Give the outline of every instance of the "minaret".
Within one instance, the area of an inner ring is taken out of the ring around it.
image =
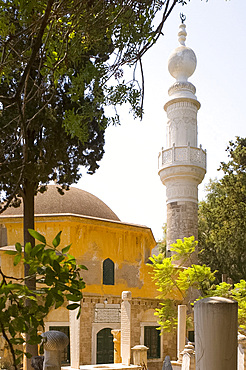
[[[178,38],[180,45],[173,52],[169,58],[168,63],[168,67],[170,74],[177,80],[169,89],[168,93],[170,98],[166,103],[164,107],[168,117],[167,128],[167,149],[163,149],[159,156],[159,174],[162,182],[166,187],[167,217],[167,250],[169,250],[170,245],[180,239],[194,235],[197,241],[198,235],[198,186],[202,181],[206,172],[206,153],[201,147],[197,147],[197,113],[200,107],[200,104],[195,95],[196,89],[192,83],[188,82],[188,78],[193,74],[196,68],[196,57],[194,51],[185,46],[186,36],[186,26],[182,23],[179,28]]]

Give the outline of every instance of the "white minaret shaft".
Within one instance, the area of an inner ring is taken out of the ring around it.
[[[194,73],[196,66],[196,57],[194,51],[185,46],[186,36],[186,26],[182,23],[178,34],[180,46],[176,48],[169,58],[168,63],[168,68],[170,73],[177,81],[170,87],[168,92],[170,97],[164,107],[168,117],[167,128],[167,149],[163,149],[159,156],[159,174],[162,182],[166,187],[167,211],[167,249],[169,250],[170,245],[180,239],[194,235],[197,241],[198,235],[198,228],[197,224],[198,216],[198,186],[202,181],[206,172],[206,153],[201,147],[197,148],[197,113],[200,107],[200,104],[195,96],[196,90],[194,85],[188,82],[188,78]]]

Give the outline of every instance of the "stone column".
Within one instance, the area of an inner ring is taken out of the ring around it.
[[[177,355],[178,361],[181,361],[181,352],[184,350],[186,341],[186,313],[187,309],[186,305],[178,305],[178,318],[177,337]]]
[[[131,302],[130,304],[131,296],[131,292],[129,291],[123,291],[122,293],[121,314],[121,350],[122,364],[125,365],[129,366],[130,364],[131,348]]]
[[[48,331],[42,334],[44,346],[44,357],[43,370],[61,370],[61,354],[65,347],[68,345],[69,341],[68,337],[63,333],[59,331]]]
[[[137,345],[132,348],[133,354],[133,364],[136,365],[140,366],[143,368],[147,369],[147,355],[148,347],[147,347],[143,345]]]
[[[187,346],[186,344],[185,347],[182,353],[182,370],[194,370],[196,369],[195,362],[195,352],[194,347],[190,342]]]
[[[121,331],[119,330],[111,330],[111,334],[113,335],[114,349],[114,363],[120,363],[122,362],[121,357]]]
[[[238,307],[237,302],[225,298],[217,297],[209,297],[196,302],[194,306],[195,341],[196,355],[196,370],[237,370],[237,337],[238,319],[237,315]]]
[[[246,336],[239,334],[238,337],[238,370],[246,370]]]
[[[77,319],[78,309],[74,309],[76,310],[70,310],[69,313],[70,333],[70,352],[71,364],[71,368],[75,369],[79,369],[80,365],[80,319],[81,318]]]

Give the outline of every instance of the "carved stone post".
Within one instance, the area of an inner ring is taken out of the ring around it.
[[[133,354],[133,364],[136,365],[140,366],[143,368],[147,369],[147,355],[148,347],[147,347],[143,345],[137,345],[132,348]]]
[[[43,370],[61,370],[61,354],[65,347],[68,345],[69,341],[68,337],[63,333],[59,331],[48,331],[42,334],[44,345],[44,359]]]
[[[186,305],[178,305],[178,318],[177,337],[177,356],[179,363],[181,360],[181,353],[184,349],[185,348],[186,334],[186,313],[187,309]]]
[[[70,345],[71,357],[71,368],[75,369],[79,369],[80,365],[80,319],[81,318],[77,319],[78,309],[74,310],[70,310],[69,313],[70,333]],[[74,302],[69,302],[72,303]]]
[[[246,336],[239,334],[238,337],[238,370],[246,370]]]
[[[121,314],[121,350],[122,364],[129,366],[130,365],[131,349],[131,302],[130,304],[131,298],[131,292],[129,291],[123,291],[122,293]]]
[[[111,330],[112,336],[113,334],[114,350],[114,363],[121,363],[121,331],[119,330]]]
[[[186,344],[185,347],[182,353],[182,370],[194,370],[196,369],[195,362],[195,352],[194,347],[190,342],[187,346]]]

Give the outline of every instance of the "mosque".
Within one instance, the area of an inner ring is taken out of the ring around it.
[[[35,227],[50,243],[56,234],[62,229],[62,244],[67,245],[72,243],[70,253],[76,257],[78,264],[84,264],[88,269],[83,276],[86,283],[82,305],[82,312],[76,334],[78,339],[77,348],[80,365],[113,363],[113,337],[111,330],[120,330],[120,308],[122,291],[131,291],[131,318],[132,322],[131,345],[144,344],[148,347],[148,369],[161,369],[164,357],[168,354],[172,359],[176,359],[176,337],[175,333],[159,335],[157,319],[154,313],[161,301],[156,298],[158,294],[150,275],[151,267],[147,265],[150,256],[157,244],[150,228],[120,221],[116,214],[104,203],[94,195],[73,187],[62,196],[57,192],[56,185],[49,185],[46,193],[36,195],[35,214]],[[167,211],[167,249],[176,239],[194,235],[197,239],[197,220],[198,184],[202,181],[206,171],[206,153],[202,148],[197,146],[197,114],[200,104],[195,95],[196,89],[187,79],[194,73],[196,66],[196,57],[193,51],[185,45],[186,35],[185,26],[182,22],[178,35],[180,44],[171,55],[168,62],[169,73],[177,80],[169,89],[169,98],[164,107],[168,117],[166,149],[162,149],[159,155],[159,173],[161,180],[166,187]],[[23,211],[21,206],[17,208],[10,208],[0,215],[1,232],[0,245],[1,268],[11,274],[22,274],[19,267],[13,267],[12,257],[3,253],[17,242],[23,240]],[[65,306],[56,310],[52,310],[46,319],[46,330],[54,329],[63,331],[69,335],[72,320]],[[70,347],[62,356],[66,364],[70,363]]]

